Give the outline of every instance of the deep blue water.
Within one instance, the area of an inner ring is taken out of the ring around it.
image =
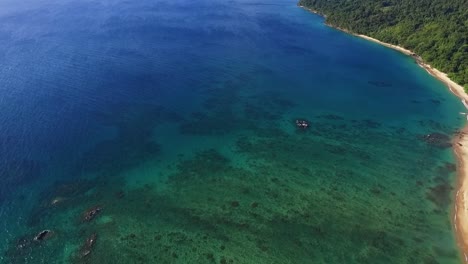
[[[422,135],[436,132],[451,136],[462,124],[462,105],[442,84],[416,65],[412,59],[397,52],[327,27],[322,18],[297,7],[294,1],[135,1],[114,0],[98,1],[2,1],[0,5],[0,176],[0,240],[1,260],[5,263],[130,263],[287,263],[437,263],[457,263],[459,259],[450,222],[450,212],[454,182],[452,149],[434,147],[421,140]],[[18,241],[26,241],[43,229],[51,229],[55,234],[48,240],[18,249]],[[82,213],[97,204],[105,208],[99,218],[90,223],[80,223]],[[81,257],[82,244],[91,233],[98,233],[98,239],[90,256]],[[295,118],[307,118],[313,127],[307,131],[297,131],[293,122]]]

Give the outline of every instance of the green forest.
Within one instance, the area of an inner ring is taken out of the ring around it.
[[[413,51],[434,67],[448,74],[451,79],[464,86],[468,91],[468,0],[300,0],[299,5],[309,8],[325,16],[328,24],[349,30],[354,33],[367,35],[389,43],[399,45]]]

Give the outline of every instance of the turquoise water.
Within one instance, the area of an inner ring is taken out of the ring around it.
[[[0,3],[0,123],[2,128],[0,155],[0,247],[1,263],[459,263],[460,259],[450,221],[454,186],[454,158],[443,135],[439,146],[425,141],[424,135],[436,132],[450,137],[463,123],[463,106],[441,83],[430,76],[410,58],[392,50],[326,27],[321,18],[297,7],[295,1],[158,1],[90,0],[42,1],[26,0],[21,3],[5,0]],[[298,130],[293,121],[298,118],[307,119],[311,126],[306,130]],[[52,231],[42,242],[32,240],[43,229]],[[89,221],[85,220],[87,211],[97,207],[102,209]]]

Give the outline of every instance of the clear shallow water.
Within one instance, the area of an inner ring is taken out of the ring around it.
[[[421,135],[437,132],[451,135],[463,122],[458,114],[463,108],[456,98],[410,59],[396,52],[326,27],[322,19],[295,6],[293,1],[254,2],[237,0],[230,2],[200,1],[29,1],[19,4],[10,0],[0,2],[0,89],[1,125],[0,250],[2,263],[459,263],[459,258],[450,221],[454,175],[452,150],[434,147],[421,140]],[[41,229],[51,229],[54,235],[42,243],[28,243]],[[91,222],[82,222],[83,213],[96,205],[104,209]],[[312,126],[308,131],[296,131],[293,121],[297,118],[307,118]],[[94,233],[98,235],[90,255],[82,257],[85,241]]]

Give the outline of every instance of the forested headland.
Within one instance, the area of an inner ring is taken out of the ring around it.
[[[425,62],[445,73],[454,81],[462,85],[468,91],[468,0],[300,0],[299,5],[309,8],[325,16],[327,24],[348,30],[354,33],[366,35],[388,43],[398,45],[411,50],[423,58]]]

